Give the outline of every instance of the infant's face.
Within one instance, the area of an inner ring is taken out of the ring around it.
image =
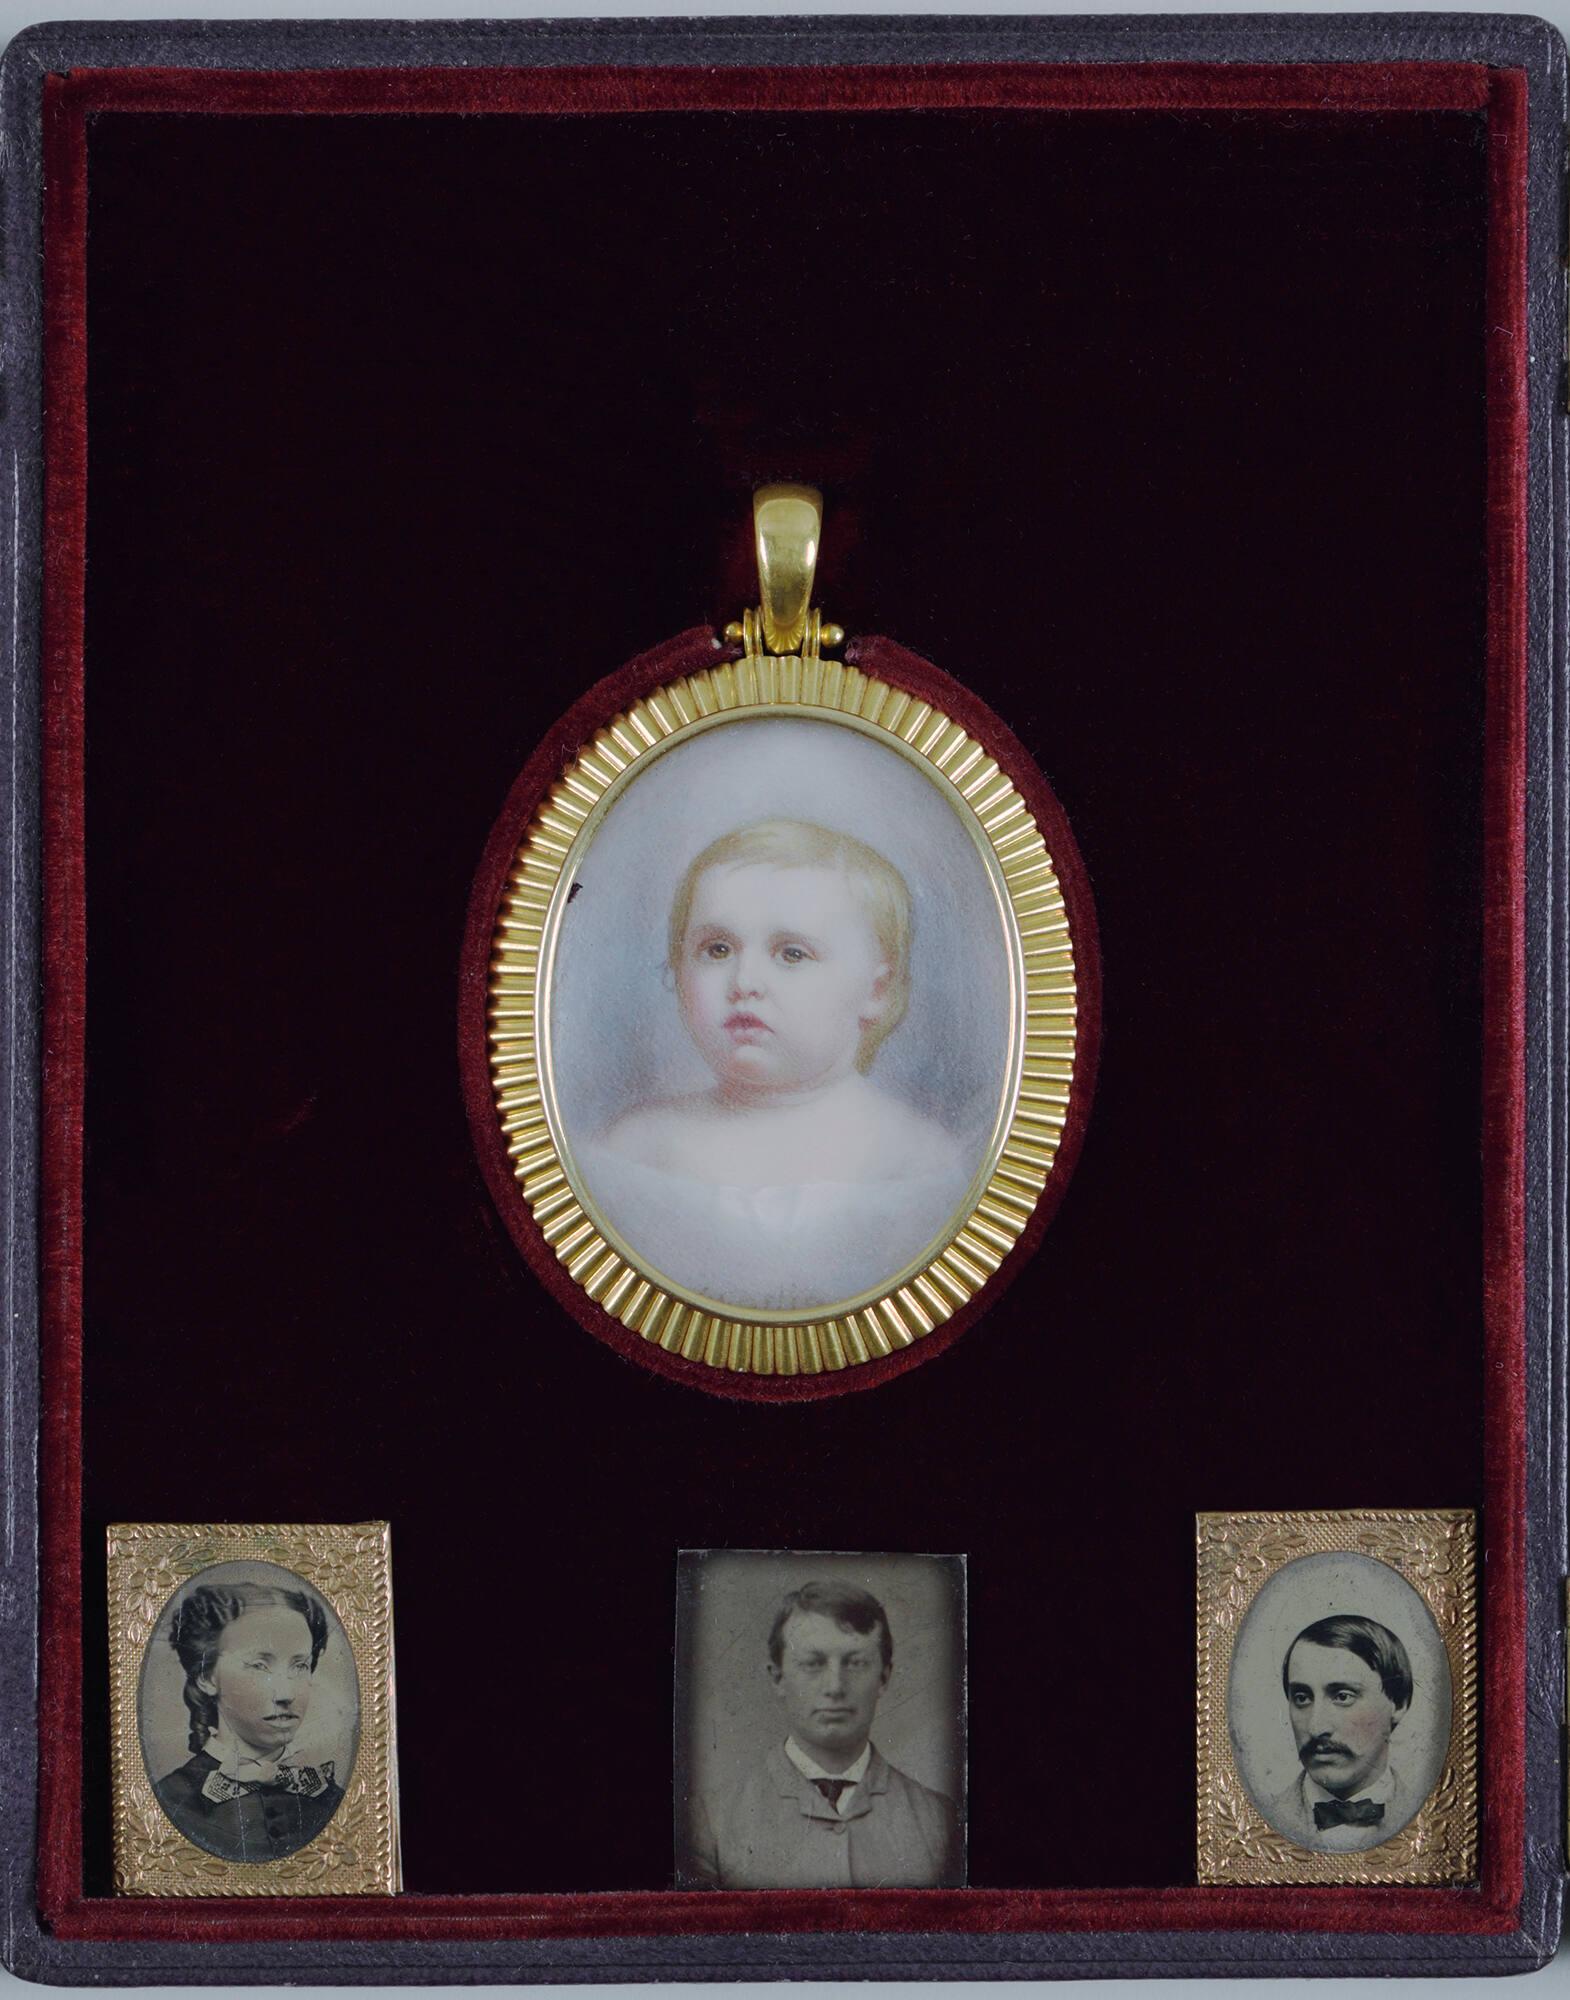
[[[835,868],[750,864],[708,868],[696,883],[678,974],[678,992],[687,1028],[724,1089],[738,1095],[785,1093],[813,1088],[853,1073],[863,1027],[880,1016],[889,971],[867,917],[845,875]]]

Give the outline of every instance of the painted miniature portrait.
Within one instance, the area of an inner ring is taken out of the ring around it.
[[[961,1886],[965,1883],[963,1560],[923,1556],[811,1556],[764,1552],[689,1552],[681,1557],[678,1608],[676,1831],[678,1886],[708,1889]]]
[[[1450,1672],[1444,1645],[1423,1598],[1395,1570],[1364,1555],[1338,1553],[1308,1556],[1286,1565],[1262,1587],[1239,1632],[1228,1685],[1228,1717],[1235,1759],[1250,1798],[1270,1829],[1314,1855],[1356,1854],[1377,1848],[1405,1829],[1430,1797],[1443,1769],[1451,1722]]]
[[[551,1013],[551,1074],[575,1169],[602,1218],[643,1263],[686,1292],[736,1308],[817,1309],[873,1291],[916,1262],[964,1206],[1006,1109],[1011,1025],[1009,940],[999,895],[969,830],[936,786],[897,753],[853,731],[804,719],[743,722],[693,738],[658,761],[615,802],[587,852],[562,921]]]
[[[295,1854],[326,1828],[343,1801],[355,1757],[360,1697],[354,1660],[341,1624],[323,1595],[289,1571],[266,1564],[224,1564],[198,1573],[174,1595],[155,1627],[143,1664],[139,1706],[141,1749],[155,1796],[166,1817],[192,1844],[227,1862],[268,1864]]]

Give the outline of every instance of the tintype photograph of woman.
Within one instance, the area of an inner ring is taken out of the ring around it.
[[[143,1667],[140,1708],[142,1749],[156,1797],[173,1824],[194,1844],[228,1862],[264,1863],[292,1856],[324,1830],[342,1802],[354,1755],[359,1703],[356,1669],[343,1627],[322,1597],[291,1572],[265,1564],[226,1564],[199,1573],[172,1599],[154,1632]]]

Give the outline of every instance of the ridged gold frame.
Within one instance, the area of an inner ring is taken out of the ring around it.
[[[948,1319],[984,1285],[1025,1229],[1052,1171],[1068,1110],[1076,1052],[1076,960],[1061,888],[1042,836],[1022,796],[982,745],[934,706],[854,667],[822,659],[756,657],[721,665],[665,684],[612,720],[583,747],[537,811],[518,849],[497,922],[490,985],[491,1066],[496,1105],[515,1180],[546,1241],[584,1293],[652,1346],[717,1369],[771,1376],[813,1375],[871,1362],[910,1347]],[[1009,946],[1014,1013],[1010,1075],[986,1161],[935,1250],[878,1290],[824,1309],[780,1313],[732,1308],[679,1287],[615,1234],[575,1177],[554,1100],[549,1051],[550,974],[559,922],[582,857],[606,811],[654,757],[716,725],[769,717],[795,717],[847,725],[907,757],[940,788],[970,829],[993,882]]]
[[[1204,1884],[1458,1884],[1476,1879],[1478,1690],[1475,1584],[1475,1517],[1468,1509],[1407,1512],[1363,1511],[1198,1515],[1196,1523],[1198,1583],[1198,1880]],[[1236,1768],[1228,1729],[1227,1684],[1234,1643],[1249,1608],[1265,1583],[1297,1557],[1343,1552],[1372,1558],[1396,1571],[1417,1591],[1435,1620],[1450,1665],[1452,1706],[1450,1742],[1439,1779],[1420,1811],[1390,1840],[1361,1852],[1312,1853],[1274,1831],[1256,1808]]]
[[[362,1895],[395,1893],[399,1887],[389,1527],[384,1521],[349,1526],[116,1524],[108,1528],[111,1736],[115,1888],[118,1894],[152,1896]],[[294,1853],[276,1861],[236,1864],[209,1853],[186,1839],[160,1806],[142,1754],[138,1712],[143,1658],[170,1597],[189,1579],[213,1565],[249,1561],[277,1565],[298,1575],[330,1604],[352,1649],[359,1682],[359,1742],[344,1799],[324,1830]]]

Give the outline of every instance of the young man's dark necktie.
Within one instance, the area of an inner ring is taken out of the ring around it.
[[[846,1791],[853,1788],[856,1780],[819,1777],[812,1780],[815,1786],[836,1810],[841,1795]]]

